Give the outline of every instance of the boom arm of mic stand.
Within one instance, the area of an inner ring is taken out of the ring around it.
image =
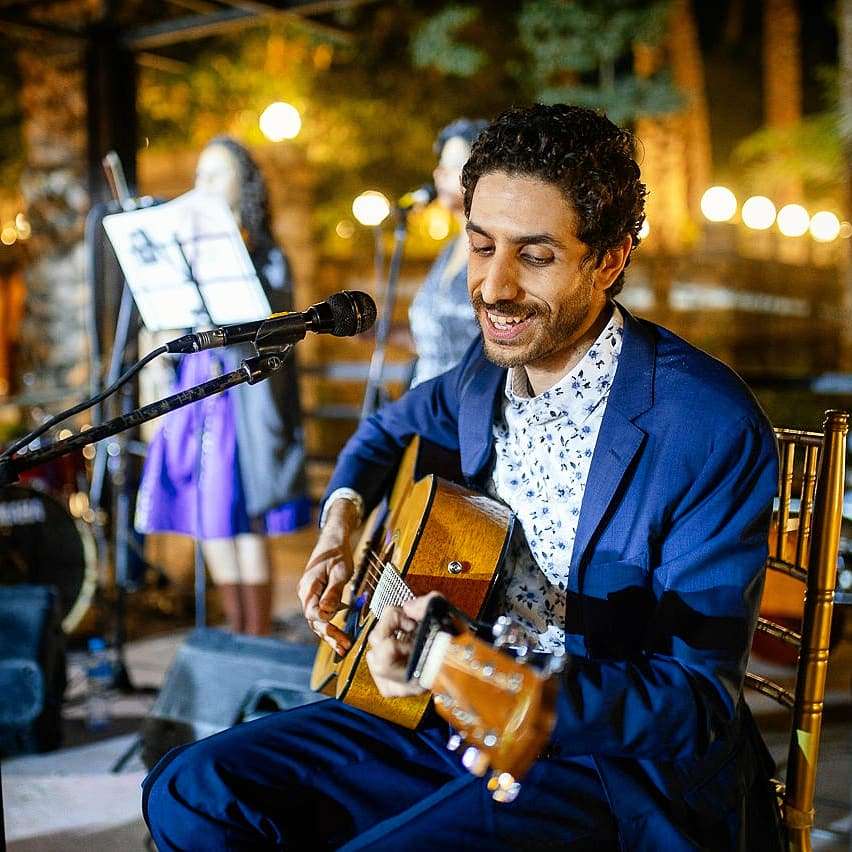
[[[199,400],[244,383],[254,384],[267,378],[282,367],[292,347],[291,344],[282,346],[279,350],[248,358],[242,361],[239,368],[181,392],[139,408],[82,432],[54,443],[47,447],[5,460],[0,463],[0,487],[12,484],[17,481],[19,473],[148,421]]]

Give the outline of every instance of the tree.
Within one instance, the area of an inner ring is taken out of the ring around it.
[[[700,198],[709,181],[711,169],[710,134],[704,83],[703,62],[690,3],[686,0],[676,0],[670,6],[666,39],[660,45],[637,43],[634,49],[636,73],[642,77],[650,76],[666,62],[671,66],[675,82],[682,95],[682,108],[664,116],[640,116],[636,122],[636,131],[643,148],[642,166],[644,179],[650,190],[647,207],[649,225],[654,229],[654,246],[669,253],[678,253],[694,238],[694,222],[698,219]]]
[[[487,15],[487,4],[452,4],[433,15],[416,33],[411,46],[415,64],[437,70],[444,74],[470,78],[502,62],[514,79],[517,88],[527,101],[566,102],[603,109],[615,123],[627,123],[642,115],[666,113],[676,108],[680,102],[664,66],[646,75],[633,74],[625,63],[635,41],[656,45],[665,32],[669,1],[641,2],[634,0],[579,0],[568,4],[559,0],[525,0],[519,4],[514,23],[517,34],[495,53],[486,53],[477,42],[464,40],[465,31]],[[511,46],[517,40],[523,56],[511,56]]]
[[[304,121],[299,137],[290,144],[300,149],[313,171],[316,232],[332,248],[335,224],[350,216],[351,199],[366,188],[377,188],[392,197],[422,183],[430,175],[434,160],[432,146],[436,130],[461,114],[490,116],[506,106],[511,87],[505,74],[479,76],[471,80],[444,76],[439,71],[414,68],[409,55],[409,36],[437,5],[412,2],[367,6],[350,10],[347,21],[348,33],[340,38],[287,21],[245,32],[240,40],[219,38],[183,51],[183,65],[143,68],[140,83],[141,134],[153,150],[198,149],[214,134],[228,131],[250,145],[268,145],[256,126],[260,111],[273,100],[288,100],[300,109]],[[416,239],[412,238],[411,253],[417,251]]]
[[[788,131],[797,126],[802,119],[802,81],[800,31],[800,24],[797,3],[793,0],[764,0],[763,33],[763,74],[765,121],[767,128],[782,131]],[[782,204],[802,201],[802,185],[795,174],[788,174],[785,180],[780,181],[775,191],[777,200]]]

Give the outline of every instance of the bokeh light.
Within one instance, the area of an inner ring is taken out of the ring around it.
[[[346,219],[347,220],[340,220],[335,227],[336,234],[342,239],[351,239],[355,232],[355,226],[350,220]]]
[[[747,227],[756,230],[765,230],[771,227],[776,218],[776,207],[770,199],[764,196],[759,195],[748,198],[743,204],[741,213],[743,222]]]
[[[450,234],[450,213],[443,208],[435,207],[431,207],[425,214],[427,231],[431,239],[438,241],[444,240]]]
[[[378,226],[390,214],[390,206],[388,200],[380,191],[368,190],[357,196],[352,203],[352,211],[357,221],[366,226]]]
[[[809,225],[810,217],[806,209],[800,205],[796,204],[787,204],[778,211],[777,218],[778,228],[783,235],[790,237],[798,237],[803,235],[807,232]]]
[[[18,212],[15,217],[15,228],[17,232],[17,235],[20,240],[27,240],[31,235],[31,226],[23,212]]]
[[[301,128],[302,121],[298,110],[290,104],[285,102],[274,102],[265,108],[260,117],[259,124],[262,133],[273,142],[296,138]]]
[[[700,206],[703,214],[710,222],[726,222],[733,218],[737,208],[737,200],[732,191],[724,186],[714,186],[707,189],[701,199]]]
[[[650,226],[648,218],[646,217],[638,233],[639,240],[643,240],[647,238],[650,232]]]
[[[809,229],[812,236],[817,242],[831,242],[839,236],[841,225],[839,218],[833,213],[829,211],[819,211],[811,218]]]

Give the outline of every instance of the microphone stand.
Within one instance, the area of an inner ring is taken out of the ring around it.
[[[78,434],[58,441],[46,447],[0,461],[0,487],[16,483],[19,473],[136,426],[194,402],[243,383],[255,384],[267,378],[282,367],[292,347],[292,343],[275,347],[265,347],[260,354],[243,360],[237,369],[171,396],[128,412]]]
[[[376,335],[374,349],[370,363],[361,414],[362,420],[376,411],[387,399],[383,384],[383,375],[387,342],[390,332],[397,293],[398,283],[405,243],[407,237],[409,209],[397,208],[395,217],[394,242],[381,311],[376,327]]]
[[[109,546],[105,530],[104,493],[107,476],[110,484],[110,510],[115,596],[113,634],[115,661],[112,686],[124,693],[137,691],[131,680],[124,655],[126,601],[130,578],[131,502],[127,437],[123,436],[116,441],[96,448],[89,491],[89,504],[94,514],[93,529],[96,540],[99,568],[107,563]],[[102,223],[105,215],[138,209],[154,201],[131,196],[121,162],[115,151],[109,151],[101,163],[114,201],[95,205],[86,220],[86,238],[88,257],[88,275],[91,300],[90,331],[93,355],[91,373],[92,396],[103,387],[112,385],[122,372],[134,324],[135,304],[128,284],[122,275],[121,299],[115,326],[110,360],[105,380],[101,382],[101,332],[98,313],[98,285],[103,283],[104,258],[99,255],[97,244],[104,236]],[[118,410],[126,414],[133,404],[133,392],[127,387],[122,389],[118,397]],[[101,424],[104,412],[109,410],[109,404],[98,403],[92,410],[92,423],[96,428]]]

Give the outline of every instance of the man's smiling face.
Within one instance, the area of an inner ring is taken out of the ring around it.
[[[576,237],[575,214],[556,185],[534,178],[495,172],[482,175],[474,188],[467,228],[470,245],[468,284],[471,301],[483,332],[486,356],[496,364],[506,367],[527,366],[558,370],[561,359],[569,360],[578,339],[594,324],[606,304],[606,287],[597,282],[597,271],[590,259],[583,263],[590,249]]]

